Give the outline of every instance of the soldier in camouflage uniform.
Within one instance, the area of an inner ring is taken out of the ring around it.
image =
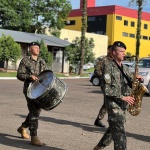
[[[22,138],[28,139],[29,137],[29,136],[26,132],[26,128],[29,128],[30,132],[31,139],[31,143],[35,146],[41,146],[46,145],[40,141],[37,136],[38,122],[38,118],[40,114],[41,110],[40,106],[33,101],[28,98],[27,95],[27,91],[29,84],[33,81],[39,80],[38,79],[37,77],[42,71],[47,69],[45,61],[39,57],[40,47],[40,45],[36,42],[31,42],[29,46],[30,50],[31,56],[27,56],[22,59],[19,65],[19,66],[17,73],[17,78],[22,81],[24,82],[24,86],[23,91],[24,94],[26,99],[29,112],[25,120],[22,124],[18,129],[17,131],[21,134]]]
[[[124,59],[126,47],[124,43],[120,41],[115,41],[112,47],[113,56],[114,60],[108,65],[105,68],[103,77],[105,82],[104,88],[105,98],[105,102],[107,110],[109,126],[105,133],[99,142],[94,148],[94,150],[100,150],[107,146],[113,141],[114,141],[114,150],[126,150],[126,135],[124,127],[125,120],[126,122],[125,114],[128,104],[133,104],[134,102],[134,98],[130,96],[131,92],[131,90],[127,84],[126,80],[120,71],[117,65],[121,66],[123,70],[126,74],[132,78],[132,75],[127,66],[126,66],[122,64],[122,60]]]
[[[96,63],[95,68],[95,69],[94,73],[99,76],[101,81],[100,82],[101,91],[102,91],[104,95],[104,91],[102,77],[103,71],[106,65],[110,63],[109,62],[113,59],[112,56],[112,51],[111,49],[112,45],[109,45],[107,49],[107,56],[104,57],[99,59],[100,60]],[[101,121],[104,117],[107,111],[106,109],[105,102],[106,101],[104,100],[103,104],[99,111],[98,115],[94,123],[95,126],[101,127],[105,127],[105,126]],[[104,98],[105,99],[105,96]]]

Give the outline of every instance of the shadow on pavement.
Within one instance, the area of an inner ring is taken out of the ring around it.
[[[69,121],[67,120],[57,119],[48,117],[44,117],[43,116],[39,117],[39,120],[50,122],[51,122],[62,125],[71,125],[76,127],[81,128],[86,131],[93,132],[102,132],[102,135],[106,130],[106,128],[102,128],[96,127],[93,125],[81,123]],[[145,136],[137,134],[126,132],[127,136],[127,137],[131,137],[138,140],[148,142],[150,142],[150,138],[149,136]],[[23,115],[17,115],[23,118],[25,118],[25,116]]]
[[[103,94],[101,90],[93,90],[92,92],[92,90],[89,92],[87,93],[94,93]]]
[[[15,136],[7,134],[0,133],[0,144],[5,145],[6,145],[13,148],[13,147],[15,148],[26,149],[31,150],[35,150],[40,149],[38,150],[42,149],[40,147],[36,147],[30,144],[30,141],[28,140],[23,139],[17,136]],[[42,150],[48,150],[46,149],[53,150],[64,150],[62,149],[48,146],[44,146],[43,145]]]
[[[49,117],[40,116],[39,118],[39,122],[41,119],[43,121],[50,122],[62,125],[69,125],[79,128],[81,128],[86,131],[93,132],[100,132],[104,133],[106,130],[106,128],[101,128],[93,126],[95,125],[81,123],[77,122],[68,121],[68,120],[57,119]],[[24,118],[25,118],[25,115],[21,115],[17,114],[16,115],[21,117]]]
[[[131,137],[138,140],[148,142],[150,142],[150,136],[145,136],[137,134],[126,132],[127,136],[127,137]]]

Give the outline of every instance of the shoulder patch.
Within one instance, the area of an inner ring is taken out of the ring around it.
[[[105,79],[109,80],[110,79],[110,75],[108,73],[104,75]]]

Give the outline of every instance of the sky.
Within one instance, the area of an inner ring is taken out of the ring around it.
[[[96,0],[96,6],[102,6],[113,5],[117,5],[126,7],[134,9],[137,9],[137,6],[134,4],[133,6],[129,6],[129,4],[130,0]],[[80,0],[70,0],[71,4],[72,4],[72,8],[75,9],[79,9],[80,5]],[[146,12],[150,12],[150,0],[146,0],[147,2],[147,3],[143,5],[143,11]]]

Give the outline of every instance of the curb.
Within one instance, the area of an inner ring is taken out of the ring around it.
[[[16,77],[0,77],[0,80],[11,80],[18,79]]]

